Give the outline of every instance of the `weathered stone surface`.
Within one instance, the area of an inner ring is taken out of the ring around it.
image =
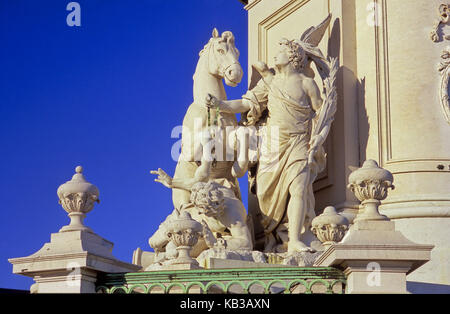
[[[197,257],[197,261],[198,261],[200,265],[207,265],[207,260],[211,258],[221,259],[225,259],[241,261],[247,261],[257,263],[268,263],[264,253],[258,251],[240,250],[231,250],[223,248],[211,248],[204,251]]]

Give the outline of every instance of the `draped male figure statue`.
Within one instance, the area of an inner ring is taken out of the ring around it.
[[[323,146],[336,110],[335,76],[338,68],[336,59],[327,60],[317,47],[330,23],[331,14],[319,26],[310,28],[297,40],[281,39],[279,49],[274,59],[275,68],[270,70],[265,63],[259,62],[253,66],[261,76],[259,82],[240,99],[227,101],[211,97],[207,98],[206,105],[228,113],[246,113],[245,125],[265,125],[260,129],[262,137],[256,174],[256,193],[263,218],[261,222],[265,232],[265,252],[315,252],[307,243],[314,237],[309,228],[311,220],[315,217],[314,207],[315,203],[312,185],[318,173],[324,169],[326,158]],[[310,66],[313,61],[324,82],[324,102],[319,88],[313,78],[314,74]],[[267,110],[269,114],[262,114]],[[262,117],[267,120],[261,122]]]

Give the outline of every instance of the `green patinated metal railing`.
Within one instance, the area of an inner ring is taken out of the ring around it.
[[[344,274],[337,269],[329,267],[269,267],[263,268],[221,269],[211,269],[139,272],[135,273],[105,274],[98,279],[96,292],[103,293],[191,293],[205,294],[210,293],[225,293],[248,294],[256,293],[273,294],[291,294],[302,293],[309,294],[314,293],[343,294],[346,282]]]

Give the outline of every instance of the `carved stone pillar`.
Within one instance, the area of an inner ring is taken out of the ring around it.
[[[449,44],[448,7],[448,2],[439,0],[419,1],[375,0],[370,7],[368,1],[355,1],[357,47],[356,52],[358,78],[364,82],[359,91],[360,98],[359,111],[359,130],[361,160],[374,159],[379,165],[392,173],[396,187],[381,204],[380,212],[395,221],[396,228],[414,242],[433,244],[432,260],[419,270],[408,276],[411,292],[442,291],[450,292],[450,246],[448,242],[450,235],[450,127],[443,102],[448,104],[447,93],[448,70],[446,48]]]
[[[369,160],[364,163],[362,168],[357,169],[350,174],[348,187],[362,202],[362,206],[351,227],[340,243],[331,245],[315,262],[315,266],[334,266],[342,269],[347,278],[346,293],[407,293],[407,275],[415,271],[430,260],[431,252],[434,246],[419,244],[411,241],[395,228],[395,223],[379,213],[378,208],[380,200],[387,198],[388,187],[392,187],[392,176],[389,171],[379,167],[375,161]]]
[[[98,201],[99,190],[95,186],[86,181],[82,173],[82,167],[78,166],[72,179],[58,188],[59,202],[68,213],[71,220],[70,224],[61,228],[58,233],[52,233],[50,242],[44,244],[42,248],[30,256],[8,259],[13,266],[13,273],[31,277],[37,282],[30,287],[30,293],[95,293],[95,283],[99,273],[133,272],[138,270],[142,267],[117,260],[112,254],[113,243],[96,234],[82,223],[86,213],[93,209],[94,203]]]

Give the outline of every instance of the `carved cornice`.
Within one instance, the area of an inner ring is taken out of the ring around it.
[[[257,4],[263,0],[255,0],[249,3],[249,1],[247,0],[245,0],[247,3],[245,7],[243,8],[248,11],[251,9]]]

